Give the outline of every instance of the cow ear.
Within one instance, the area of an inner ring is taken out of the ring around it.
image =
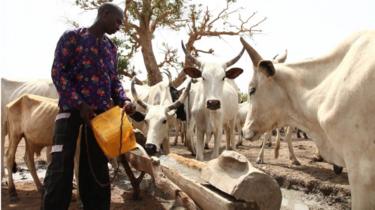
[[[272,62],[268,60],[263,60],[259,62],[258,67],[259,71],[263,73],[268,77],[273,76],[275,74],[275,70],[274,66]]]
[[[201,71],[193,67],[187,67],[186,69],[185,67],[183,71],[188,75],[193,78],[197,78],[201,77],[202,74]]]
[[[134,114],[130,115],[130,119],[131,118],[137,122],[145,121],[144,120],[145,118],[145,114],[144,114],[140,112],[136,111]]]
[[[240,68],[232,68],[230,69],[225,72],[225,76],[230,79],[234,79],[242,73],[244,71]]]

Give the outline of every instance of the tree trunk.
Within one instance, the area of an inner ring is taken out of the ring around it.
[[[151,38],[150,40],[148,38],[142,42],[141,47],[143,49],[141,49],[144,61],[145,67],[147,71],[148,75],[148,85],[150,86],[154,85],[162,80],[162,77],[160,72],[158,68],[157,62],[153,51]]]

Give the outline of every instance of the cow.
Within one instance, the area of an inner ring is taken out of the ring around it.
[[[287,142],[288,146],[289,154],[289,158],[292,162],[290,163],[293,165],[301,165],[295,155],[292,144],[291,139],[292,132],[291,127],[286,127],[286,136],[285,138]],[[263,164],[264,162],[264,150],[266,143],[267,140],[270,141],[271,135],[272,132],[266,132],[263,136],[263,140],[261,149],[256,160],[256,163],[259,164]],[[276,136],[276,145],[274,150],[275,154],[275,158],[278,158],[279,154],[280,144],[280,129],[277,128],[275,129],[277,133]]]
[[[240,40],[250,56],[254,70],[254,74],[249,85],[250,102],[248,115],[243,129],[244,137],[250,140],[257,139],[259,135],[273,128],[288,125],[298,127],[306,131],[315,142],[323,158],[328,162],[347,168],[351,192],[352,210],[369,209],[375,209],[375,143],[374,139],[375,133],[375,119],[374,115],[375,109],[375,61],[372,57],[375,53],[375,31],[364,31],[353,34],[342,42],[339,46],[329,53],[323,56],[289,64],[274,64],[268,60],[264,60],[242,37]]]
[[[243,72],[243,70],[239,68],[232,68],[228,70],[226,69],[238,61],[244,52],[244,49],[234,58],[227,62],[223,63],[217,63],[201,62],[187,52],[183,42],[182,43],[182,47],[185,54],[198,67],[188,67],[184,68],[184,72],[192,78],[199,79],[195,85],[197,91],[192,99],[191,115],[194,120],[196,127],[197,140],[196,145],[196,159],[203,160],[204,135],[211,136],[211,131],[214,136],[214,146],[211,158],[216,158],[219,154],[219,148],[224,126],[227,140],[226,149],[234,149],[234,129],[238,107],[238,95],[237,88],[233,80]]]
[[[145,147],[146,152],[150,155],[154,155],[161,152],[161,148],[163,148],[163,153],[168,155],[169,151],[169,123],[172,119],[178,107],[182,105],[187,95],[190,90],[190,82],[187,87],[177,101],[173,102],[171,96],[169,89],[170,81],[162,81],[151,87],[150,90],[147,102],[139,98],[135,85],[134,79],[132,79],[131,86],[131,92],[134,100],[146,111],[145,116],[145,120],[148,126],[147,134],[147,138],[146,142]]]
[[[23,82],[19,81],[15,81],[3,78],[1,78],[1,166],[2,172],[1,177],[4,178],[4,161],[3,161],[5,141],[5,121],[6,117],[5,108],[6,104],[16,99],[22,95],[27,93],[44,96],[52,98],[59,98],[57,92],[51,80],[36,80]]]
[[[43,191],[42,185],[37,176],[34,161],[34,153],[39,154],[43,147],[52,145],[52,141],[54,125],[54,121],[58,111],[57,99],[53,99],[35,95],[28,94],[22,96],[6,105],[6,111],[7,115],[6,124],[6,130],[9,136],[9,146],[6,155],[6,164],[8,172],[8,181],[9,193],[11,200],[17,200],[17,195],[12,175],[12,171],[17,147],[23,137],[25,140],[25,161],[39,192]]]

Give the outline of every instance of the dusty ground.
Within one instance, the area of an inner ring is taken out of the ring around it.
[[[260,165],[255,163],[259,150],[260,141],[250,142],[246,142],[237,150],[246,156],[254,166],[273,176],[283,188],[283,194],[292,194],[291,197],[299,197],[309,209],[330,209],[334,210],[349,209],[350,203],[350,193],[346,170],[340,175],[335,175],[330,164],[322,162],[313,162],[312,160],[315,150],[315,144],[310,140],[301,140],[293,139],[293,145],[297,158],[301,162],[302,166],[292,166],[289,160],[287,146],[285,142],[281,141],[280,157],[274,160],[273,145],[271,148],[267,147],[265,151],[264,158],[265,164]],[[158,193],[154,191],[150,179],[146,180],[142,185],[143,193],[142,200],[138,201],[131,200],[131,188],[126,180],[125,176],[121,175],[112,190],[112,198],[111,209],[116,210],[120,209],[141,210],[173,209],[173,202],[162,198]],[[16,203],[10,203],[7,191],[7,186],[3,184],[1,192],[1,209],[6,210],[38,210],[40,207],[40,195],[36,190],[36,188],[31,179],[21,180],[28,171],[18,172],[19,179],[16,182],[16,187],[18,194],[20,200]],[[178,146],[172,146],[172,151],[186,157],[193,157],[180,142]],[[20,145],[20,148],[17,153],[17,163],[24,169],[23,153],[24,145]],[[77,200],[74,196],[69,210],[74,210],[79,209]],[[303,209],[305,208],[290,207],[290,203],[283,201],[282,209]],[[43,171],[46,165],[41,164],[38,168]],[[207,149],[205,156],[209,157],[211,151]],[[45,158],[41,157],[36,160],[42,160]]]

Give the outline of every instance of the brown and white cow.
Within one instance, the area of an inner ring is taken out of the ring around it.
[[[251,59],[254,67],[254,74],[249,85],[250,101],[249,111],[243,131],[245,138],[250,139],[257,139],[259,135],[273,128],[288,125],[298,127],[307,132],[316,143],[322,157],[327,161],[347,168],[349,181],[351,189],[352,205],[352,210],[375,209],[375,143],[374,139],[375,133],[375,77],[375,31],[367,31],[353,34],[328,54],[317,58],[289,64],[274,64],[268,60],[264,60],[244,39],[240,39]]]
[[[184,69],[184,72],[192,78],[199,79],[195,85],[195,91],[194,98],[192,98],[191,115],[196,127],[197,142],[196,143],[196,158],[199,160],[203,160],[204,135],[207,138],[211,137],[212,132],[214,136],[214,146],[212,156],[212,158],[216,158],[219,154],[219,147],[223,132],[223,127],[225,128],[227,145],[227,149],[234,149],[235,145],[234,140],[234,129],[238,107],[238,93],[237,88],[233,80],[243,72],[243,70],[239,68],[228,68],[237,62],[243,54],[244,49],[234,58],[227,62],[222,63],[216,62],[212,63],[202,62],[192,56],[187,52],[183,43],[182,42],[182,47],[185,53],[185,55],[191,59],[197,67],[188,67]]]

